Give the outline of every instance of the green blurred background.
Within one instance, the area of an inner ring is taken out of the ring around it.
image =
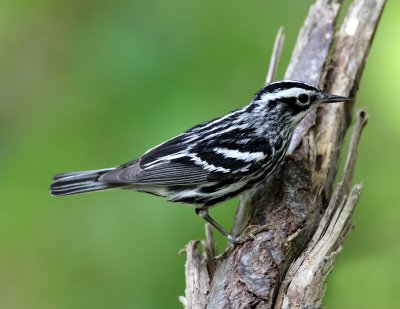
[[[285,26],[286,40],[279,77],[283,76],[299,29],[312,1],[222,0],[163,1],[159,0],[126,1],[1,0],[0,21],[0,205],[0,308],[181,308],[177,298],[184,293],[184,257],[177,253],[189,240],[203,238],[203,223],[190,208],[169,203],[160,198],[135,192],[117,191],[60,198],[50,198],[48,188],[52,175],[58,172],[108,167],[137,157],[147,149],[179,133],[193,125],[247,104],[263,83],[275,34],[280,25]],[[350,235],[328,281],[326,308],[397,308],[400,301],[400,194],[398,176],[400,169],[400,121],[399,1],[389,1],[382,18],[360,87],[357,105],[367,107],[371,117],[361,144],[355,181],[364,181],[365,188],[355,216],[356,228]],[[230,227],[238,199],[215,208],[213,214],[226,227]],[[221,250],[225,241],[218,236]]]

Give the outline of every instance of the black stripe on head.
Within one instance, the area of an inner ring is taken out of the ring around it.
[[[280,81],[271,83],[262,88],[261,90],[256,93],[254,100],[260,100],[263,94],[268,93],[272,93],[293,88],[300,88],[306,90],[314,91],[318,91],[320,90],[316,87],[312,85],[298,81],[283,80],[285,81]]]

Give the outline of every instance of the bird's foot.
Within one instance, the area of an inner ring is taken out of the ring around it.
[[[258,226],[254,226],[254,225],[246,228],[244,232],[240,235],[236,236],[232,236],[230,233],[227,237],[227,238],[229,242],[228,246],[224,251],[224,252],[214,258],[214,259],[219,260],[221,260],[228,256],[238,245],[242,244],[247,241],[250,240],[252,241],[256,239],[255,235],[262,232],[267,231],[269,230],[270,226],[268,225]]]
[[[268,225],[256,226],[252,225],[248,227],[247,227],[241,235],[233,237],[232,235],[229,235],[228,239],[231,243],[236,245],[241,244],[249,240],[255,240],[255,235],[262,232],[269,230],[270,226]]]

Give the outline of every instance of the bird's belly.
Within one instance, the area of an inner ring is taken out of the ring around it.
[[[245,186],[247,182],[242,181],[238,181],[228,185],[221,185],[218,183],[208,183],[201,186],[181,188],[178,192],[177,188],[173,188],[167,198],[174,202],[178,202],[191,204],[205,206],[211,206],[238,195],[243,191],[243,187]]]

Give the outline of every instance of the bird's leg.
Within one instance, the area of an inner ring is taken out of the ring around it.
[[[269,225],[259,226],[253,226],[244,231],[242,235],[237,236],[233,236],[229,233],[210,216],[207,208],[196,208],[195,213],[201,217],[209,223],[223,235],[227,238],[230,244],[223,253],[213,258],[219,260],[223,259],[227,256],[234,250],[236,246],[245,242],[248,240],[255,240],[255,235],[261,232],[265,231],[269,229]]]
[[[235,245],[243,243],[248,240],[254,240],[255,236],[254,235],[263,231],[265,231],[266,227],[262,226],[251,230],[247,233],[245,233],[242,235],[237,236],[233,236],[229,233],[210,216],[207,208],[196,208],[195,210],[197,215],[198,215],[204,219],[209,223],[223,235],[227,238],[229,242]]]
[[[195,210],[196,214],[203,218],[205,220],[209,223],[222,234],[231,242],[234,243],[234,237],[230,234],[209,215],[208,210],[207,208],[196,208]]]

